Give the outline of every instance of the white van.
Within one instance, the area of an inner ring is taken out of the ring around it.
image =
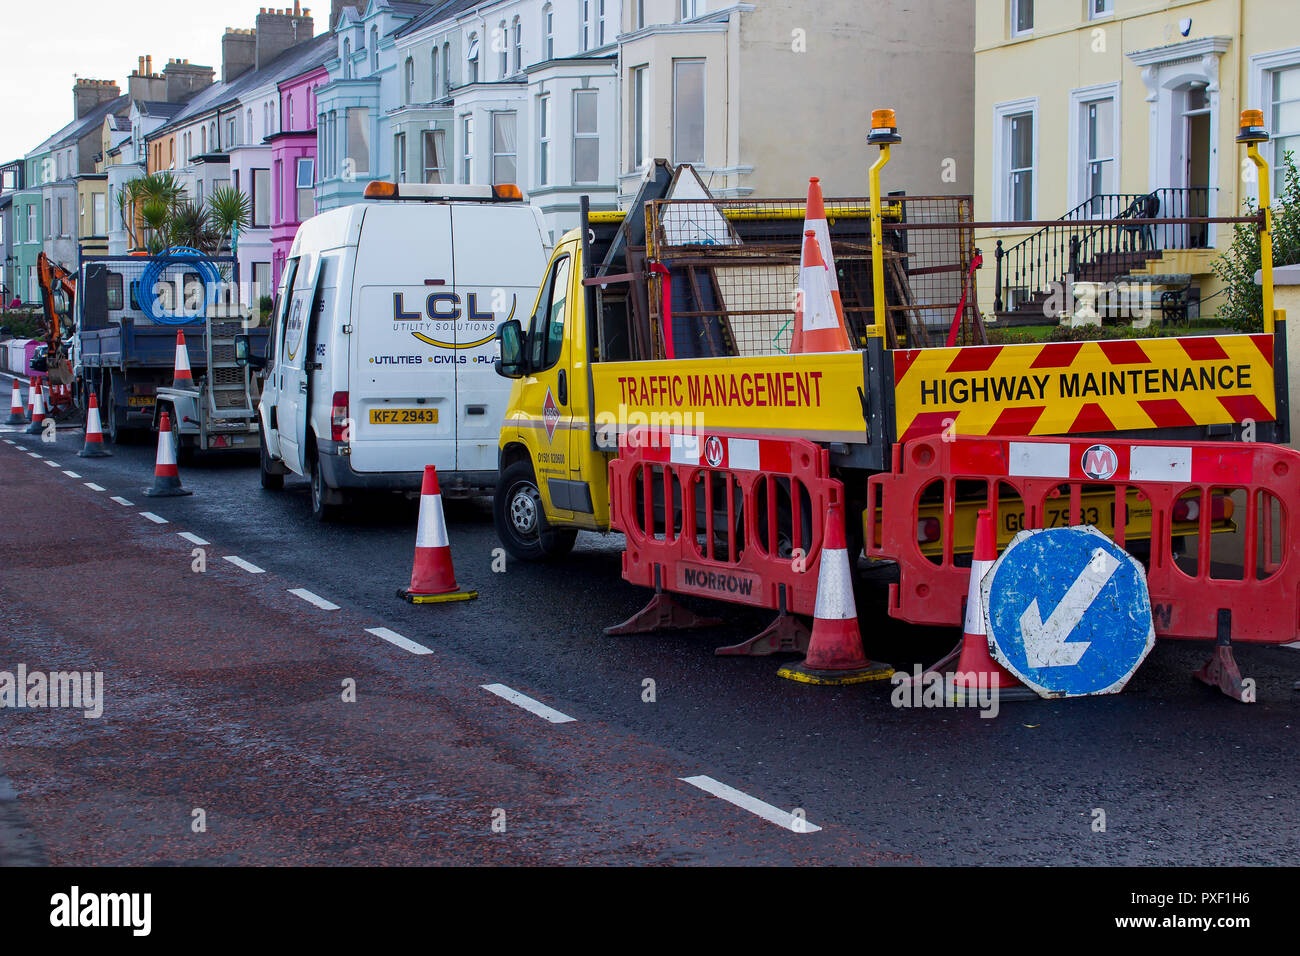
[[[516,186],[416,185],[375,182],[366,188],[366,201],[315,216],[300,225],[283,271],[265,359],[265,381],[260,404],[262,487],[279,489],[287,472],[310,477],[313,514],[329,521],[354,489],[418,490],[425,465],[436,465],[443,495],[491,494],[496,481],[497,441],[511,384],[494,373],[496,327],[511,317],[526,317],[549,257],[541,211],[522,202]]]

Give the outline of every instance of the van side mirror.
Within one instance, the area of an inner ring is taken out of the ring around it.
[[[235,359],[236,365],[242,368],[250,366],[257,369],[265,368],[266,364],[265,358],[253,355],[251,348],[250,337],[246,334],[236,334],[234,341]]]
[[[511,319],[501,325],[497,333],[500,354],[493,364],[498,375],[509,378],[521,378],[526,372],[524,337],[521,324],[517,319]]]

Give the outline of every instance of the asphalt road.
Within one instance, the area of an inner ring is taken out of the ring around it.
[[[575,552],[560,564],[492,566],[497,543],[486,501],[448,503],[449,527],[458,578],[481,595],[467,603],[412,607],[393,594],[409,579],[417,506],[394,495],[367,499],[336,526],[311,519],[306,482],[290,479],[281,493],[260,490],[254,458],[202,459],[181,471],[192,497],[146,500],[155,449],[148,445],[114,447],[112,459],[80,460],[81,431],[61,430],[55,447],[26,443],[61,469],[0,443],[0,479],[6,487],[0,594],[10,619],[0,669],[22,660],[104,656],[121,664],[116,693],[132,703],[96,722],[57,716],[47,740],[32,722],[55,715],[1,710],[0,753],[0,842],[14,862],[280,861],[769,863],[1222,864],[1294,863],[1297,847],[1297,650],[1254,647],[1238,649],[1241,671],[1258,682],[1258,704],[1236,704],[1191,679],[1207,647],[1162,641],[1121,695],[1065,701],[1004,702],[993,720],[970,709],[895,709],[887,683],[830,689],[778,679],[779,658],[716,658],[712,648],[754,635],[771,616],[730,606],[696,603],[728,622],[715,630],[612,638],[601,631],[635,612],[649,595],[619,578],[619,537],[581,534]],[[257,804],[256,793],[285,794],[292,814],[248,807],[260,829],[215,851],[161,836],[159,819],[131,816],[132,793],[112,788],[110,773],[136,766],[169,782],[158,795],[198,778],[210,792]],[[958,636],[901,625],[883,613],[883,593],[865,586],[858,595],[868,653],[902,668],[939,658]],[[782,810],[800,809],[820,831],[795,833],[680,780],[701,774]],[[384,684],[383,706],[365,713],[326,705],[339,673],[356,671]],[[480,689],[497,682],[576,719],[554,725]],[[104,795],[54,796],[79,774],[106,779]],[[203,580],[189,570],[190,548],[179,530],[210,541]],[[433,651],[415,656],[366,632],[384,626]],[[92,590],[120,608],[109,627],[82,598]],[[284,593],[302,587],[342,608],[326,613]],[[520,824],[492,835],[484,815],[498,806]],[[329,813],[331,836],[306,839],[302,822]],[[221,559],[232,554],[267,571],[253,577]],[[180,615],[158,636],[158,606]],[[214,782],[225,757],[240,774]],[[170,679],[149,678],[154,654]],[[1096,808],[1105,811],[1105,832],[1093,829]],[[170,522],[157,526],[137,513],[144,509]],[[654,681],[654,702],[642,700],[646,680]],[[227,726],[224,739],[199,718]],[[162,722],[157,736],[136,728]]]

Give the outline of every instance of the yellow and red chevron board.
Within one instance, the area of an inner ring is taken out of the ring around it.
[[[1273,371],[1273,335],[1255,334],[902,350],[893,352],[897,437],[902,440],[945,431],[962,435],[1053,435],[1274,420],[1276,412]]]

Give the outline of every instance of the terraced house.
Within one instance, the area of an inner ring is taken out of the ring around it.
[[[980,220],[1057,220],[1061,225],[1043,228],[1006,227],[981,237],[985,253],[1002,250],[999,288],[995,269],[984,269],[980,301],[1010,321],[1042,322],[1049,289],[1067,285],[1067,276],[1143,289],[1133,306],[1159,305],[1163,292],[1173,307],[1212,316],[1222,301],[1221,286],[1209,267],[1231,240],[1231,226],[1142,226],[1143,218],[1239,215],[1244,201],[1258,196],[1256,177],[1242,169],[1234,141],[1241,109],[1260,108],[1273,140],[1263,151],[1276,170],[1285,151],[1300,149],[1300,36],[1294,0],[1041,0],[976,0],[976,218]],[[1116,216],[1132,219],[1132,225],[1102,230],[1072,226],[1079,219]],[[1279,195],[1284,185],[1279,175],[1272,186]]]

